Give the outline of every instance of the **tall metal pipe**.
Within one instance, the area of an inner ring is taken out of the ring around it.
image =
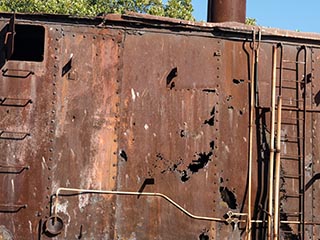
[[[234,22],[245,23],[246,15],[246,0],[208,0],[208,14],[207,21],[210,22]]]

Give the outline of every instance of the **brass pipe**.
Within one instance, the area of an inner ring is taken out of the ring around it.
[[[124,195],[144,196],[155,197],[159,197],[165,199],[165,200],[173,205],[181,211],[191,218],[199,220],[203,220],[221,222],[226,222],[226,220],[221,218],[211,217],[201,216],[195,215],[191,213],[185,209],[180,205],[166,195],[161,193],[141,192],[122,191],[104,190],[81,189],[75,188],[64,188],[62,187],[57,189],[56,193],[56,197],[53,206],[53,211],[54,216],[57,216],[57,207],[59,202],[58,197],[62,191],[67,192],[69,192],[81,194],[85,193],[102,194]],[[233,213],[233,215],[243,215],[240,213]]]
[[[249,134],[249,152],[248,173],[248,205],[247,209],[248,213],[247,219],[246,234],[246,238],[247,240],[251,240],[251,229],[252,225],[251,221],[252,215],[251,207],[252,203],[252,172],[253,150],[253,126],[254,120],[255,98],[255,59],[256,61],[255,55],[256,51],[255,47],[256,43],[255,42],[256,34],[254,29],[253,34],[253,41],[252,54],[251,69],[251,73],[250,106],[250,113]]]
[[[277,132],[276,151],[275,172],[275,182],[274,211],[274,227],[273,236],[274,240],[280,239],[279,238],[279,229],[280,225],[279,223],[280,217],[279,208],[280,208],[279,204],[280,184],[280,167],[281,147],[281,117],[282,97],[280,96],[278,97],[277,122]]]
[[[274,163],[274,146],[275,124],[275,104],[276,86],[276,82],[277,60],[277,50],[275,46],[273,46],[273,55],[272,76],[272,83],[271,110],[271,119],[270,148],[269,169],[269,176],[268,205],[268,224],[267,239],[269,240],[271,239],[272,229],[273,207],[273,191]]]

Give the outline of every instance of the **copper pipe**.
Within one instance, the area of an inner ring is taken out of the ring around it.
[[[280,167],[281,147],[281,117],[282,97],[280,96],[278,97],[277,124],[277,131],[276,152],[275,173],[275,194],[274,199],[275,197],[274,206],[274,227],[273,236],[274,240],[280,239],[278,234],[279,232],[280,223],[279,225],[280,217],[279,211],[280,209],[279,201],[280,187]]]
[[[245,23],[246,15],[246,0],[222,0],[224,1],[218,0],[208,0],[208,14],[207,21],[210,22],[236,22]]]
[[[275,124],[275,111],[276,107],[275,106],[276,84],[277,59],[277,50],[275,46],[273,46],[273,55],[272,76],[272,86],[271,107],[271,125],[270,144],[270,148],[269,169],[269,177],[268,208],[268,224],[267,239],[270,240],[271,238],[272,228],[273,206],[273,185],[274,169],[273,171],[274,165],[274,150],[275,152],[274,146]]]

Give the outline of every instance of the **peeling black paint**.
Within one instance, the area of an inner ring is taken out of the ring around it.
[[[214,106],[210,113],[210,118],[204,121],[204,124],[207,124],[211,126],[214,126],[215,114],[215,106]]]
[[[204,92],[211,93],[216,93],[216,89],[203,89],[202,91]]]
[[[119,156],[125,161],[129,160],[128,159],[128,157],[125,151],[124,150],[120,150]]]
[[[177,78],[177,67],[173,68],[167,76],[166,81],[167,87],[171,89],[170,90],[174,88],[175,86],[175,82],[173,80],[176,76]]]
[[[185,130],[181,130],[180,133],[180,137],[182,138],[187,136],[186,131]]]
[[[227,204],[230,209],[237,209],[237,205],[238,206],[235,194],[226,187],[220,187],[219,189],[221,197],[222,200]]]
[[[244,82],[244,80],[242,79],[233,79],[233,83],[235,84],[239,84]]]
[[[199,240],[209,240],[209,235],[208,237],[207,233],[201,233],[199,236]]]
[[[187,172],[188,171],[184,170],[182,171],[181,172],[181,181],[184,182],[188,181],[190,178],[190,177]]]
[[[193,160],[192,163],[189,164],[188,168],[192,173],[196,173],[197,172],[201,169],[204,168],[211,159],[211,156],[214,154],[211,151],[207,153],[206,152],[200,153],[198,154],[199,158],[197,160]]]
[[[157,153],[156,157],[157,157],[158,160],[163,160],[164,158],[162,154],[161,153]]]
[[[213,151],[215,146],[215,141],[211,141],[210,143],[210,147]]]

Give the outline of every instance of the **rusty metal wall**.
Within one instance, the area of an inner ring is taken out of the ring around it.
[[[208,32],[206,27],[193,29],[175,24],[163,26],[146,19],[120,21],[118,15],[109,23],[102,23],[98,26],[65,22],[36,22],[19,20],[20,24],[37,24],[45,27],[45,49],[43,62],[17,61],[6,61],[2,66],[0,94],[0,153],[1,169],[0,236],[5,239],[236,239],[245,238],[245,216],[241,216],[239,225],[225,223],[226,215],[230,210],[235,214],[248,212],[248,178],[250,91],[252,64],[252,46],[251,31],[219,30]],[[252,239],[266,239],[270,132],[270,113],[272,66],[272,47],[283,40],[283,58],[301,62],[305,61],[299,51],[306,45],[306,76],[301,65],[287,62],[282,79],[295,81],[284,85],[283,100],[285,104],[301,108],[301,103],[294,102],[307,94],[306,132],[304,138],[306,145],[305,166],[301,166],[301,161],[281,161],[281,220],[297,221],[295,214],[299,208],[299,199],[290,197],[300,195],[299,182],[294,176],[305,173],[305,218],[304,239],[316,239],[319,234],[318,204],[319,194],[318,182],[319,170],[317,132],[320,87],[318,83],[320,52],[316,45],[305,40],[297,41],[277,36],[260,41],[257,73],[259,105],[255,110],[253,145],[252,206],[253,222]],[[283,111],[283,125],[281,135],[282,155],[300,155],[302,126],[291,119],[302,118],[301,111],[287,110]],[[219,218],[222,222],[196,219],[189,216],[165,199],[154,196],[142,196],[146,192],[156,192],[164,194],[189,212],[199,216]],[[283,239],[299,238],[298,223],[280,224],[280,232]],[[64,225],[61,232],[54,234],[47,229],[48,219],[57,213]],[[120,195],[92,192],[88,190],[128,191],[141,193],[141,195]],[[63,192],[56,196],[60,188],[83,189]],[[3,34],[8,19],[1,22]],[[300,85],[307,79],[307,90]]]

